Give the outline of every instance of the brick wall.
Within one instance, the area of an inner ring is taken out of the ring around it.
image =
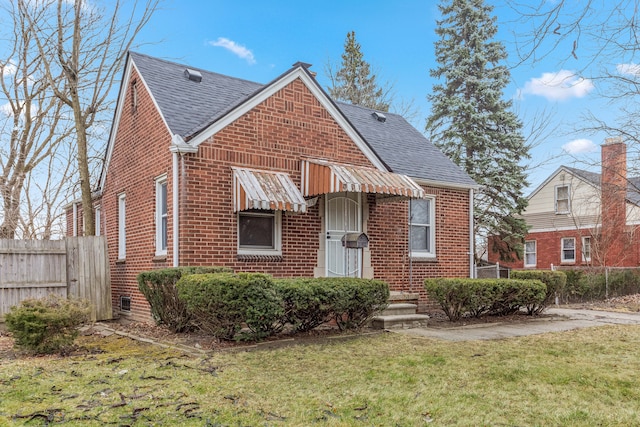
[[[243,258],[237,257],[237,221],[233,210],[231,165],[288,172],[294,182],[300,183],[300,157],[320,158],[362,166],[373,166],[300,80],[296,80],[200,145],[197,153],[183,155],[182,166],[186,179],[180,181],[180,265],[218,265],[231,267],[237,271],[261,271],[277,276],[312,276],[317,265],[322,219],[319,211],[321,204],[309,208],[306,214],[282,213],[282,257]],[[139,271],[170,266],[172,254],[172,184],[170,143],[171,138],[144,87],[138,84],[138,106],[134,112],[130,90],[126,95],[107,178],[103,191],[102,210],[110,252],[113,304],[118,307],[120,295],[132,296],[132,317],[147,321],[149,311],[146,301],[138,292],[135,277]],[[424,277],[445,276],[468,276],[469,266],[468,191],[426,187],[427,192],[436,196],[436,261],[414,261],[411,266],[412,286],[409,285],[407,202],[376,204],[374,195],[369,196],[369,219],[370,247],[375,276],[389,282],[393,289],[422,292],[422,303],[426,302],[422,287]],[[155,258],[155,179],[160,174],[167,174],[169,232],[168,257]],[[117,260],[118,195],[125,192],[127,203],[127,260]]]
[[[604,263],[610,244],[604,241],[602,235],[594,234],[592,229],[578,229],[574,230],[528,233],[525,241],[536,241],[536,255],[537,261],[536,266],[526,268],[548,269],[552,266],[574,267],[578,268],[593,265],[611,265]],[[634,233],[627,231],[619,235],[621,238],[619,242],[620,254],[616,261],[616,266],[637,267],[640,263],[640,244],[633,237]],[[575,238],[575,262],[562,262],[561,246],[563,238]],[[587,262],[582,260],[582,237],[591,237],[591,260]],[[524,267],[524,259],[513,262],[499,262],[503,266],[520,269]],[[490,255],[489,261],[494,262],[498,261],[496,253]]]

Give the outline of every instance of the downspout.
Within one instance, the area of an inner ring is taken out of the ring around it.
[[[475,264],[474,266],[475,255],[474,251],[475,247],[474,222],[474,193],[473,189],[469,189],[469,231],[470,235],[469,250],[469,263],[470,261],[469,275],[470,279],[475,277]]]
[[[173,212],[173,266],[178,268],[179,264],[179,203],[180,199],[179,188],[179,155],[184,163],[183,155],[189,153],[197,153],[198,147],[187,144],[179,134],[173,134],[172,141],[170,148],[170,152],[172,153],[172,190],[173,196],[172,200]],[[186,181],[186,174],[183,173],[183,181]]]
[[[413,290],[413,275],[412,266],[411,245],[411,223],[412,219],[411,204],[411,197],[408,203],[408,209],[407,240],[407,252],[409,272],[408,271],[409,277],[409,292],[411,293]]]
[[[172,172],[173,214],[173,267],[179,267],[179,188],[178,155],[179,155],[178,151],[172,151]]]
[[[72,208],[72,219],[73,223],[72,228],[72,235],[73,237],[77,237],[77,228],[78,212],[77,203],[73,201]]]

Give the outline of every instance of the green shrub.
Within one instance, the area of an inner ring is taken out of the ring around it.
[[[36,354],[48,354],[66,351],[73,343],[78,334],[78,327],[88,321],[90,311],[89,304],[82,300],[70,300],[53,295],[40,299],[29,299],[22,301],[20,305],[12,307],[5,317],[7,327],[13,334],[16,346]]]
[[[176,284],[181,277],[190,274],[197,274],[227,272],[232,272],[231,269],[223,267],[178,267],[146,271],[138,274],[137,279],[139,289],[149,303],[152,316],[156,323],[165,325],[173,332],[183,332],[189,330],[191,326],[190,321],[190,316],[183,301],[178,298],[178,294],[176,288]]]
[[[320,278],[316,279],[326,286],[331,287],[333,317],[340,330],[359,328],[363,326],[375,315],[381,311],[387,306],[389,297],[389,286],[384,282],[379,280],[342,277],[336,278]]]
[[[470,310],[468,307],[476,307],[480,304],[477,301],[471,302],[477,295],[471,284],[465,285],[463,281],[451,279],[438,278],[436,279],[425,279],[425,289],[430,298],[436,301],[451,321],[456,321],[465,313]],[[475,311],[473,315],[479,315]]]
[[[267,275],[255,273],[218,273],[214,274],[196,274],[184,276],[177,283],[178,296],[185,304],[194,324],[202,330],[220,339],[261,339],[273,334],[278,331],[283,315],[282,303],[277,294],[275,286],[271,277]],[[240,334],[241,330],[245,324],[250,331]]]
[[[546,286],[546,295],[542,303],[538,304],[529,304],[526,306],[529,314],[539,314],[550,305],[554,303],[555,297],[563,294],[567,281],[567,276],[563,271],[540,270],[512,270],[511,274],[511,278],[516,279],[536,279],[542,281]]]
[[[284,316],[283,321],[292,325],[294,331],[299,332],[304,332],[309,331],[331,320],[333,316],[333,302],[335,298],[335,291],[333,286],[322,278],[297,278],[293,279],[279,279],[275,281],[277,292],[282,301],[284,312]]]
[[[584,272],[579,270],[563,270],[567,278],[565,287],[561,295],[561,300],[565,302],[581,300],[589,293],[589,286]]]
[[[497,286],[496,299],[490,310],[491,314],[503,315],[510,314],[518,311],[524,307],[535,307],[541,305],[546,296],[546,286],[542,281],[535,279],[502,279],[497,281]],[[533,314],[530,310],[528,314]]]
[[[451,321],[459,320],[463,315],[479,316],[488,313],[502,315],[514,312],[523,307],[541,303],[545,298],[546,286],[540,280],[492,279],[447,278],[425,279],[425,289],[428,295],[437,302]]]

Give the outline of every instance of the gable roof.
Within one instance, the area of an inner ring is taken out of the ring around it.
[[[300,78],[367,156],[379,169],[410,176],[428,184],[476,189],[477,185],[461,168],[456,165],[401,116],[385,112],[386,121],[380,121],[372,115],[374,110],[344,103],[334,102],[319,85],[307,69],[308,64],[296,63],[293,68],[266,85],[232,77],[130,51],[128,65],[123,82],[127,79],[133,64],[151,95],[171,134],[176,134],[197,146],[202,140],[257,103],[293,78]],[[185,73],[186,68],[197,71],[203,76],[200,82],[191,81]],[[110,152],[108,146],[106,163],[108,167]]]
[[[227,110],[231,106],[249,98],[253,93],[261,89],[264,85],[256,83],[153,57],[130,51],[130,57],[155,100],[172,134],[177,134],[186,139],[194,134]],[[197,83],[188,79],[185,75],[186,68],[199,71],[202,75],[202,80]]]
[[[576,177],[598,189],[600,189],[601,183],[601,174],[589,171],[565,166],[561,166],[536,188],[527,198],[530,199],[558,174],[564,171]],[[640,206],[640,177],[627,177],[627,187],[626,200],[630,203]]]

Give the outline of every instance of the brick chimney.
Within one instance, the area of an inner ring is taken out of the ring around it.
[[[602,224],[600,240],[600,251],[606,266],[617,266],[622,260],[626,247],[626,199],[627,185],[626,146],[620,137],[616,138],[607,138],[602,146],[601,153],[602,170],[601,179],[601,212]]]

